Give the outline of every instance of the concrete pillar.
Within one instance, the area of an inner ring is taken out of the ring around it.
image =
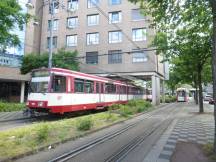
[[[160,103],[160,78],[157,77],[153,75],[152,78],[152,104],[155,105],[159,105]]]
[[[24,103],[25,91],[25,81],[21,82],[21,90],[20,99],[20,103]]]

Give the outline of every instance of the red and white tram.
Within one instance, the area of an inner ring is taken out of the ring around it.
[[[53,68],[51,69],[40,69],[32,71],[32,76],[30,86],[28,98],[27,105],[31,110],[38,111],[46,111],[52,113],[58,113],[62,114],[66,112],[70,112],[84,110],[97,109],[109,106],[115,103],[125,103],[129,100],[134,99],[138,99],[144,98],[143,90],[138,87],[132,86],[119,81],[112,80],[107,78],[96,76],[74,71],[58,68]]]

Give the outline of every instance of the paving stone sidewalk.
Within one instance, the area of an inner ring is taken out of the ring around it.
[[[179,115],[168,128],[157,142],[156,144],[148,154],[146,157],[143,162],[169,162],[173,153],[175,149],[176,143],[181,141],[188,142],[192,142],[200,144],[206,144],[210,142],[213,142],[214,138],[213,136],[214,132],[213,107],[209,105],[205,105],[205,111],[206,113],[201,115],[197,113],[197,107],[190,103],[183,107],[182,106],[183,112]]]
[[[26,118],[29,118],[29,116],[30,115],[26,114],[27,115],[23,114],[23,111],[18,111],[14,112],[1,112],[0,115],[0,122],[6,121],[15,120]]]

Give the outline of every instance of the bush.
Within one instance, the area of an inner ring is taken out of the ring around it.
[[[93,126],[93,122],[91,118],[86,118],[79,120],[76,125],[77,129],[81,131],[85,131],[90,130]]]
[[[165,96],[165,103],[169,103],[176,102],[176,96],[172,96],[168,95],[170,96]]]
[[[26,106],[25,105],[25,104],[16,103],[12,103],[4,102],[0,101],[0,112],[6,112],[19,111],[24,110]]]
[[[128,115],[132,115],[134,114],[143,112],[147,110],[152,106],[150,102],[144,100],[138,99],[140,100],[131,100],[127,103],[129,104],[123,105],[121,105],[120,108],[120,114],[125,117],[130,116]]]

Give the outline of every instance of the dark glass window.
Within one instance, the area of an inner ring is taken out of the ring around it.
[[[85,83],[85,92],[88,93],[93,93],[94,91],[94,83],[95,82],[91,81],[86,80]]]
[[[106,85],[105,83],[105,87],[106,93],[116,93],[116,85],[107,83]]]
[[[111,50],[109,51],[108,52],[108,63],[111,64],[122,63],[122,53],[121,52],[123,51],[119,50]]]
[[[96,83],[96,93],[97,93],[101,92],[99,90],[99,83]]]
[[[75,79],[75,85],[74,83],[75,88],[75,92],[84,92],[84,80],[80,79]]]
[[[54,77],[53,75],[53,81],[52,88],[53,92],[66,92],[66,77],[64,76],[59,76],[55,75]]]
[[[104,93],[104,85],[105,84],[101,83],[101,93]]]
[[[120,93],[122,94],[126,94],[126,87],[125,86],[121,86],[120,89]]]
[[[89,64],[98,64],[98,52],[87,52],[86,55],[86,63]]]

